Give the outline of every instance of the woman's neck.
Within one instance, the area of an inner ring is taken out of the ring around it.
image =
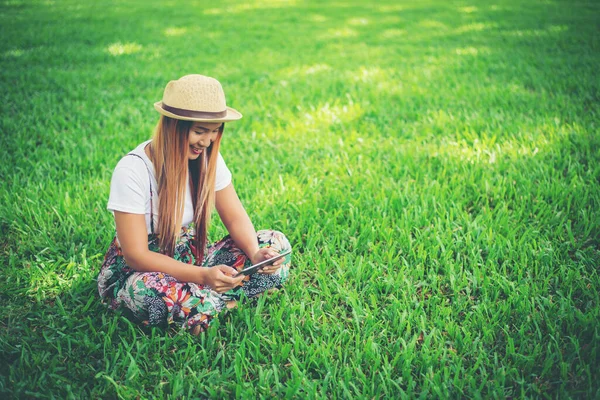
[[[144,151],[147,156],[150,160],[152,160],[151,153],[151,143],[153,142],[149,142],[144,148]]]

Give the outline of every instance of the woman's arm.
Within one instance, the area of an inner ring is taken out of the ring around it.
[[[140,214],[133,214],[116,211],[114,213],[118,239],[127,265],[139,272],[162,272],[172,276],[176,279],[183,282],[191,282],[203,285],[208,285],[214,290],[220,293],[228,290],[238,285],[242,278],[234,278],[225,274],[232,275],[236,273],[235,269],[222,265],[211,268],[200,268],[196,266],[180,262],[168,256],[148,250],[148,243],[145,216]]]
[[[236,244],[250,259],[253,264],[275,256],[279,253],[275,251],[267,248],[259,249],[256,231],[235,190],[233,184],[230,184],[223,189],[216,192],[215,206],[219,215],[230,235]],[[262,271],[269,273],[273,273],[279,268],[279,264],[284,263],[284,258],[273,263],[274,268],[266,268]]]

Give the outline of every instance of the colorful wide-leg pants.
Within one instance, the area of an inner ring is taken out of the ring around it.
[[[243,296],[252,298],[270,289],[281,287],[288,278],[291,259],[291,255],[287,255],[279,270],[271,275],[257,273],[245,278],[242,285],[220,295],[209,287],[189,282],[182,282],[167,274],[159,272],[136,272],[126,264],[121,250],[115,237],[107,251],[98,279],[98,287],[101,298],[111,309],[127,308],[143,324],[149,326],[165,326],[169,324],[177,324],[197,332],[205,330],[213,319],[226,305],[229,300],[238,300]],[[240,270],[251,265],[249,258],[237,247],[231,238],[228,236],[208,247],[202,266],[207,267],[224,264]],[[193,226],[183,228],[175,249],[174,259],[189,264],[195,264],[191,239],[194,233]],[[291,248],[289,241],[280,231],[263,230],[256,233],[259,247],[269,247],[278,252],[284,252]],[[149,250],[159,252],[157,235],[149,235]]]

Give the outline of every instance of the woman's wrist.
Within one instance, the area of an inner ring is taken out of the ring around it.
[[[260,248],[257,246],[256,248],[251,250],[250,253],[251,254],[246,253],[248,256],[252,264],[255,264],[262,260],[258,259],[259,253]]]
[[[199,285],[205,285],[206,283],[206,275],[208,268],[200,266],[195,266],[194,269],[195,269],[194,273],[196,278],[194,282]]]
[[[144,263],[145,265],[143,269],[135,269],[141,272],[161,272],[169,275],[182,282],[192,282],[198,284],[204,284],[206,280],[206,269],[195,265],[185,263],[165,255],[155,252],[148,251],[144,258]]]

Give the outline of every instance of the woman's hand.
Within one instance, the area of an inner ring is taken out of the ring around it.
[[[260,262],[277,256],[280,253],[270,248],[266,247],[258,250],[251,258],[252,264],[255,264]],[[263,274],[267,274],[271,275],[277,272],[286,258],[282,258],[275,261],[272,265],[268,265],[260,269],[258,272]]]
[[[203,283],[218,293],[223,293],[240,285],[245,275],[235,278],[233,277],[238,271],[231,267],[222,264],[207,268],[202,268],[204,276]]]

